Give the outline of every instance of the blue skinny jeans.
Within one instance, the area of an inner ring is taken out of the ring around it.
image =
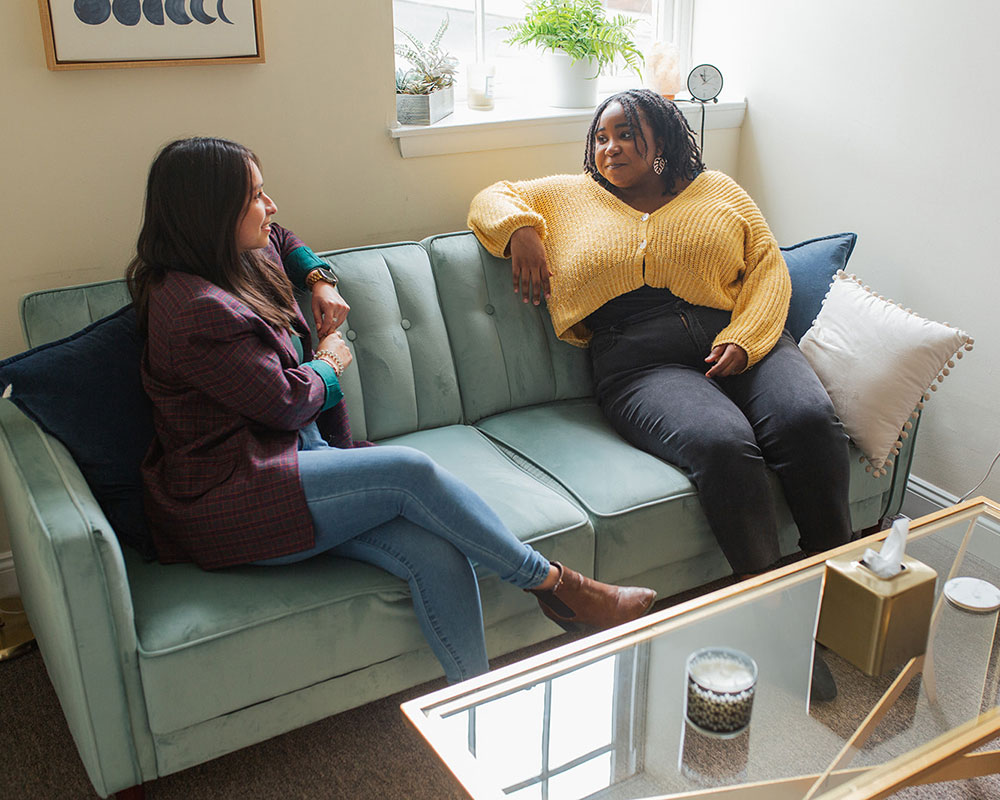
[[[478,494],[419,450],[395,445],[341,450],[327,445],[313,424],[300,431],[299,474],[317,537],[312,548],[288,555],[256,562],[261,565],[284,565],[326,553],[372,564],[408,581],[420,628],[451,682],[457,682],[489,670],[478,586],[473,564],[477,564],[520,588],[530,589],[542,583],[548,574],[550,563],[534,549],[518,540]]]
[[[848,439],[822,384],[786,330],[764,358],[744,373],[718,379],[707,379],[705,361],[715,337],[731,320],[730,312],[693,305],[678,298],[661,307],[637,314],[595,332],[590,347],[597,399],[606,417],[623,438],[685,471],[697,488],[700,503],[723,552],[736,573],[750,573],[764,570],[780,558],[776,514],[768,479],[769,469],[777,475],[800,536],[800,546],[809,552],[827,549],[851,540]]]

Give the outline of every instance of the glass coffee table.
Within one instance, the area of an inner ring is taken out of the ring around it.
[[[1000,732],[1000,647],[996,638],[998,611],[972,611],[945,600],[941,588],[953,577],[979,578],[1000,587],[1000,506],[981,497],[912,521],[905,553],[938,571],[928,652],[873,678],[830,651],[821,652],[837,683],[837,697],[823,702],[811,701],[810,688],[817,648],[814,640],[826,559],[878,548],[887,531],[659,612],[403,704],[404,712],[474,800],[509,798],[513,800],[636,800],[640,798],[822,799],[884,797],[900,786],[1000,773],[1000,754],[988,745]],[[706,735],[685,721],[685,660],[695,649],[724,646],[749,654],[759,667],[750,726],[731,739]]]

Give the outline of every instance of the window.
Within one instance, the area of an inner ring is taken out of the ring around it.
[[[450,22],[441,46],[461,61],[456,83],[456,100],[465,100],[466,66],[483,60],[496,66],[494,93],[497,98],[531,96],[537,83],[539,50],[509,46],[503,41],[509,35],[501,28],[522,18],[528,3],[524,0],[393,0],[395,42],[406,42],[400,30],[406,31],[425,43],[432,39],[446,14]],[[610,14],[624,14],[635,19],[634,37],[639,50],[645,53],[654,41],[673,41],[681,51],[681,72],[687,74],[692,0],[605,0],[604,4]],[[637,76],[621,67],[616,67],[613,72],[602,76],[599,91],[610,92],[636,85]],[[404,67],[406,63],[397,58],[397,66]]]
[[[544,98],[539,79],[541,52],[535,49],[511,47],[502,43],[507,36],[500,28],[523,17],[526,0],[393,0],[395,42],[406,42],[400,28],[427,44],[433,37],[446,14],[450,22],[442,46],[459,59],[454,112],[433,125],[389,125],[388,134],[397,141],[401,157],[408,158],[492,150],[516,146],[523,147],[582,142],[589,125],[593,110],[552,108]],[[678,47],[681,78],[690,70],[694,0],[602,0],[611,13],[625,13],[637,18],[635,37],[640,50],[645,51],[653,41],[673,42]],[[685,103],[680,106],[695,130],[739,129],[746,110],[746,101],[729,99],[706,107]],[[476,62],[478,52],[495,66],[494,92],[496,107],[488,112],[466,108],[466,67]],[[635,74],[619,69],[619,74],[602,76],[598,97],[638,84]],[[404,59],[397,59],[398,67],[406,66]]]

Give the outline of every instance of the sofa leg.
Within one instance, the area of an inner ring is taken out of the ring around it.
[[[115,800],[145,800],[145,795],[144,784],[141,784],[119,791],[115,793]]]
[[[858,532],[854,538],[859,539],[891,528],[894,522],[905,515],[897,514],[896,515],[883,517],[873,525]]]

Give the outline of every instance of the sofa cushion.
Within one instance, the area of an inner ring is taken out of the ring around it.
[[[570,499],[539,480],[539,475],[513,462],[504,454],[479,430],[468,425],[445,426],[431,431],[420,431],[378,442],[413,447],[423,452],[465,483],[485,500],[520,541],[534,542],[583,530],[589,535],[590,525],[585,512]],[[586,571],[590,566],[589,559],[575,568]]]
[[[476,427],[562,484],[590,516],[595,532],[595,574],[601,580],[615,582],[633,578],[658,567],[681,562],[718,549],[702,511],[694,486],[679,469],[626,443],[610,426],[593,400],[576,400],[516,410],[481,420]],[[891,478],[858,480],[865,473],[858,461],[858,451],[852,449],[851,505],[856,530],[874,524],[881,515],[887,492],[891,491]],[[783,553],[795,550],[798,537],[786,508],[780,503],[779,523],[782,527]],[[780,497],[780,488],[774,479],[774,491]]]
[[[611,428],[592,399],[581,399],[514,410],[478,421],[478,428],[560,482],[589,514],[595,531],[595,568],[598,579],[613,582],[632,577],[650,569],[717,548],[702,514],[694,485],[675,467],[628,444]]]
[[[150,558],[155,554],[143,510],[140,465],[153,436],[151,404],[142,387],[139,368],[142,342],[136,328],[134,308],[128,305],[65,338],[39,346],[0,362],[0,384],[11,387],[11,400],[47,432],[61,441],[72,455],[120,540]]]
[[[786,326],[793,338],[798,342],[811,325],[819,313],[824,298],[837,271],[845,268],[856,244],[857,236],[853,233],[839,233],[804,241],[781,249],[792,281],[792,293]]]
[[[277,567],[249,566],[206,572],[190,564],[164,566],[128,559],[144,693],[152,731],[164,734],[426,647],[415,616],[406,583],[375,567],[331,556],[319,556],[299,563]],[[519,539],[532,541],[542,553],[588,573],[593,569],[593,532],[587,517],[578,507],[511,462],[487,438],[471,427],[458,425],[416,432],[379,443],[413,446],[425,452],[480,493]],[[491,575],[480,581],[486,626],[534,609],[535,599]],[[552,624],[551,636],[560,631]]]
[[[588,352],[556,339],[546,308],[523,303],[512,290],[509,261],[495,258],[486,251],[470,231],[432,237],[422,242],[428,253],[439,290],[441,307],[451,343],[466,419],[470,422],[511,409],[546,402],[589,396],[592,392]]]
[[[354,439],[377,440],[413,431],[461,422],[461,401],[449,344],[426,251],[414,242],[321,253],[339,278],[341,292],[351,307],[346,324],[340,328],[354,354],[354,364],[341,379]]]

